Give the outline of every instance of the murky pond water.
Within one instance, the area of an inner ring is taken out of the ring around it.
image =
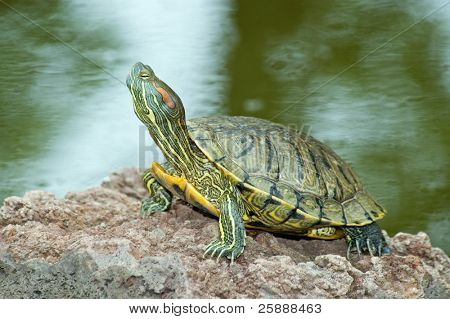
[[[309,129],[310,133],[328,144],[354,167],[372,194],[390,211],[381,224],[389,233],[426,231],[431,235],[433,243],[450,252],[450,165],[450,6],[444,1],[298,1],[294,0],[259,1],[191,0],[182,3],[174,0],[136,1],[126,7],[123,1],[52,1],[8,1],[0,3],[0,199],[37,188],[51,191],[62,197],[67,191],[78,190],[97,184],[112,171],[122,167],[139,165],[143,157],[139,155],[140,123],[133,113],[129,93],[123,82],[132,64],[139,60],[152,66],[159,76],[172,86],[184,101],[188,117],[221,114],[254,116]],[[147,163],[152,152],[147,152]]]

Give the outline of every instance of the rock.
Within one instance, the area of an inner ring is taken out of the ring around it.
[[[391,238],[386,238],[393,250],[393,255],[380,257],[365,256],[348,261],[345,257],[346,245],[345,240],[325,241],[282,237],[264,232],[249,231],[245,253],[233,264],[223,258],[219,260],[202,258],[205,247],[217,234],[217,220],[189,207],[179,200],[173,202],[169,211],[142,218],[139,214],[140,201],[147,193],[141,182],[137,169],[128,169],[114,174],[100,186],[77,193],[68,193],[64,199],[58,199],[52,194],[40,191],[31,191],[23,197],[8,197],[0,210],[0,298],[450,298],[450,260],[441,249],[432,247],[425,232],[415,235],[400,233]]]

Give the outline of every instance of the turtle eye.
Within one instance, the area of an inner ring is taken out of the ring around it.
[[[150,76],[150,75],[147,71],[143,70],[141,72],[140,70],[139,76],[140,78],[145,79],[149,78]]]

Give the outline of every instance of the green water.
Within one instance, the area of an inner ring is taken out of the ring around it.
[[[123,83],[132,64],[141,61],[152,66],[158,75],[173,87],[184,101],[188,117],[221,114],[256,116],[307,129],[315,136],[328,144],[354,167],[370,191],[390,212],[381,225],[390,233],[427,231],[435,244],[450,252],[450,168],[448,164],[450,148],[450,4],[442,7],[447,1],[300,1],[296,0],[260,1],[190,0],[133,1],[128,7],[123,1],[6,1],[16,12],[1,0],[0,9],[0,199],[38,188],[54,192],[59,196],[97,184],[114,169],[143,164],[140,124],[133,114],[129,93]],[[145,152],[145,163],[160,155],[152,149]]]

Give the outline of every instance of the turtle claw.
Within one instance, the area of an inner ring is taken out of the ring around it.
[[[359,259],[361,255],[361,249],[360,244],[358,240],[355,241],[356,245],[356,249],[358,256]]]
[[[217,253],[217,256],[216,261],[218,262],[222,256],[224,256],[231,260],[231,265],[237,257],[243,252],[244,246],[240,247],[240,245],[236,246],[237,245],[233,246],[232,244],[227,244],[227,243],[220,240],[215,240],[209,244],[205,250],[204,255],[203,253],[203,258],[205,258],[205,256],[210,255],[210,257],[215,257]]]
[[[141,217],[146,217],[146,215],[150,215],[156,212],[160,212],[166,210],[168,206],[166,202],[162,202],[157,198],[149,198],[141,200],[141,204],[140,213]]]
[[[216,263],[218,263],[224,252],[224,250],[222,250],[218,255],[216,261]]]
[[[358,239],[353,241],[348,241],[348,245],[347,252],[346,256],[348,260],[351,260],[351,256],[352,252],[356,252],[359,259],[360,257],[361,259],[361,254],[363,251],[364,247],[362,247]]]
[[[209,254],[211,256],[209,257],[214,257],[215,254],[219,247],[220,247],[221,243],[219,240],[215,240],[209,244],[205,250],[204,255],[203,253],[203,258],[205,258],[205,256]],[[221,255],[220,252],[219,255]]]
[[[347,259],[351,260],[351,254],[354,250],[356,252],[359,259],[364,251],[368,251],[371,257],[377,256],[381,256],[386,255],[390,253],[390,249],[384,245],[380,242],[375,242],[368,238],[365,241],[361,239],[354,239],[349,241],[348,244],[347,255]]]
[[[375,256],[380,256],[382,255],[378,254],[379,249],[381,246],[382,245],[378,245],[378,249],[370,240],[371,239],[367,239],[366,242],[367,248],[369,252],[372,257]]]
[[[372,223],[364,226],[343,227],[344,232],[345,232],[348,245],[347,254],[347,259],[351,260],[350,259],[352,251],[356,251],[359,257],[362,252],[368,251],[371,256],[381,256],[386,255],[391,253],[390,249],[387,245],[383,235],[380,228],[376,223]]]
[[[141,205],[140,212],[141,217],[145,217],[146,215],[155,213],[156,212],[162,212],[168,209],[171,203],[172,198],[170,194],[168,192],[161,190],[157,191],[155,195],[149,198],[146,198],[141,201]]]
[[[368,251],[371,256],[381,256],[385,255],[390,254],[391,251],[387,245],[379,227],[375,223],[364,226],[356,227],[347,227],[343,229],[346,233],[346,237],[348,244],[347,255],[347,259],[351,260],[350,259],[352,251],[356,251],[359,257],[362,252]]]

